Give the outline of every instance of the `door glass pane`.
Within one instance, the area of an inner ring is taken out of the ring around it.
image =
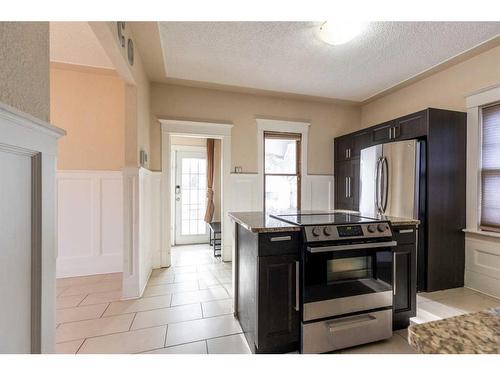
[[[295,174],[297,171],[297,141],[290,139],[265,139],[265,173],[276,173]]]
[[[182,183],[181,190],[181,235],[202,235],[206,234],[206,226],[204,222],[204,215],[206,208],[206,159],[183,157],[182,162],[181,179]]]
[[[266,176],[265,187],[265,203],[266,211],[272,212],[274,211],[292,209],[297,209],[297,184],[298,180],[297,176]]]

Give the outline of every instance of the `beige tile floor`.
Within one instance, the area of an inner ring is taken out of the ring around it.
[[[172,268],[154,270],[142,298],[134,300],[121,301],[121,273],[61,279],[57,279],[57,310],[56,349],[58,353],[125,353],[168,354],[251,353],[239,326],[232,313],[231,263],[223,263],[213,258],[207,245],[178,246],[172,249]],[[417,316],[411,320],[415,324],[481,310],[490,307],[500,306],[500,301],[466,288],[458,288],[437,292],[419,294],[417,300]],[[415,353],[407,342],[407,330],[396,331],[391,339],[343,350],[339,353]]]
[[[154,270],[142,298],[133,300],[121,301],[121,273],[61,279],[57,279],[57,308],[56,349],[58,353],[149,353],[153,354],[210,353],[249,353],[250,351],[242,334],[240,325],[232,314],[231,263],[224,263],[212,257],[212,253],[207,245],[178,246],[172,249],[172,267],[166,269]]]

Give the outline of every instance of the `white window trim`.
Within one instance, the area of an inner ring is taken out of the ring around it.
[[[301,177],[300,188],[302,193],[301,196],[301,207],[304,208],[304,203],[305,199],[304,195],[305,187],[305,179],[307,176],[307,158],[308,134],[310,123],[280,120],[262,119],[256,119],[257,125],[257,144],[258,168],[259,190],[260,207],[264,207],[264,185],[263,181],[264,177],[264,132],[268,131],[277,132],[297,133],[301,135]]]
[[[500,101],[500,84],[474,93],[470,95],[466,98],[467,114],[467,186],[466,206],[467,218],[465,232],[486,235],[490,235],[490,232],[481,230],[479,226],[481,214],[480,200],[481,192],[481,176],[482,132],[481,107]]]

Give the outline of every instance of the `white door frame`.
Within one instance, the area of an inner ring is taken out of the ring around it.
[[[221,173],[222,177],[221,192],[221,209],[222,243],[221,245],[223,261],[231,261],[233,257],[231,221],[227,214],[230,207],[231,197],[230,177],[231,163],[231,129],[233,125],[227,124],[161,119],[160,119],[162,134],[162,206],[162,236],[161,267],[169,267],[171,264],[171,211],[172,207],[171,200],[171,151],[172,147],[171,140],[171,136],[183,136],[198,137],[220,139],[222,151],[221,154]]]

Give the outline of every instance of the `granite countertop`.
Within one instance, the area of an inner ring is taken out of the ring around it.
[[[300,227],[271,217],[270,214],[263,212],[229,212],[228,215],[235,221],[250,231],[256,233],[294,231],[300,231]],[[339,210],[323,210],[319,211],[311,210],[303,210],[299,213],[306,214],[335,213],[345,213],[362,216],[379,220],[385,220],[390,221],[392,225],[419,225],[419,220],[389,216],[377,215],[365,215],[357,211]],[[290,214],[294,214],[298,212],[287,212]]]
[[[426,354],[500,354],[500,307],[497,308],[426,323],[408,326],[408,340],[411,346],[415,348],[418,352]]]
[[[276,232],[296,231],[300,231],[300,227],[271,217],[267,214],[263,212],[229,212],[228,214],[232,219],[245,228],[250,231],[255,233]]]

